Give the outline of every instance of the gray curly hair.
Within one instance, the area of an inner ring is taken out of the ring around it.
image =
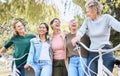
[[[92,8],[90,9],[95,8],[97,8],[97,14],[101,15],[102,10],[103,8],[102,4],[99,4],[101,3],[96,0],[91,0],[89,1],[85,4],[85,8]]]

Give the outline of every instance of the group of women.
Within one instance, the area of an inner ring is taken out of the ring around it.
[[[103,15],[101,14],[102,10],[102,5],[97,1],[93,0],[86,3],[85,8],[86,6],[86,12],[88,17],[85,19],[82,25],[78,31],[78,22],[74,19],[72,19],[69,23],[69,31],[67,34],[61,30],[60,25],[61,27],[61,21],[57,18],[53,18],[55,19],[51,20],[50,25],[53,31],[53,33],[49,35],[49,27],[46,23],[42,23],[38,26],[39,30],[39,31],[38,35],[28,34],[26,33],[25,26],[22,22],[16,19],[13,23],[14,34],[8,42],[0,49],[0,53],[4,52],[5,50],[13,44],[14,46],[14,51],[15,49],[13,56],[15,58],[19,58],[23,56],[25,56],[21,59],[15,61],[16,67],[20,72],[19,75],[21,76],[25,76],[25,69],[33,68],[36,76],[85,76],[83,69],[84,67],[85,71],[87,68],[81,63],[84,63],[80,61],[80,58],[78,52],[73,50],[75,47],[75,42],[79,40],[80,41],[82,42],[91,49],[108,49],[112,48],[112,47],[109,40],[110,36],[110,31],[111,27],[115,30],[119,32],[120,32],[120,22],[115,19],[111,16],[107,14]],[[112,72],[114,65],[113,60],[114,62],[114,56],[112,52],[109,53],[104,55],[103,56],[103,64]],[[90,52],[81,47],[80,52],[81,50],[82,60],[87,65],[96,55],[97,57],[98,53]],[[97,73],[97,66],[98,60],[96,59],[97,60],[93,61],[91,66],[90,67],[91,70]],[[95,76],[97,75],[92,72],[90,72],[91,76]]]

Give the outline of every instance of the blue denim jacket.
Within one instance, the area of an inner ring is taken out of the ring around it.
[[[30,44],[31,42],[29,54],[27,60],[27,64],[30,65],[35,71],[35,65],[39,62],[40,52],[41,54],[42,43],[39,37],[37,37],[30,40]],[[50,46],[49,49],[49,55],[51,59],[51,64],[52,62],[52,51]],[[50,43],[50,41],[48,37],[47,40],[46,40],[49,45]]]

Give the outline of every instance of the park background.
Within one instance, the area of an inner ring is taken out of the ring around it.
[[[90,0],[0,0],[0,49],[12,35],[12,30],[11,23],[14,18],[17,18],[24,22],[26,24],[27,32],[29,33],[36,34],[38,29],[37,29],[40,23],[43,22],[47,23],[49,25],[51,20],[56,17],[60,19],[61,21],[61,26],[62,30],[70,31],[68,29],[68,22],[72,19],[76,19],[79,23],[79,27],[80,27],[82,23],[86,16],[85,11],[85,7],[84,7],[86,2]],[[101,2],[103,5],[103,9],[102,14],[110,14],[114,17],[119,21],[120,21],[120,0],[97,0]],[[8,74],[6,72],[7,69],[7,72],[10,72],[11,68],[10,64],[11,62],[10,57],[11,59],[14,50],[13,47],[8,48],[4,54],[5,58],[0,58],[0,76],[9,76],[4,74]],[[110,41],[112,42],[113,46],[115,46],[120,43],[120,33],[116,32],[113,29],[111,32],[111,36]],[[119,51],[114,53],[118,57],[120,56]],[[51,28],[50,30],[50,34],[52,32]]]

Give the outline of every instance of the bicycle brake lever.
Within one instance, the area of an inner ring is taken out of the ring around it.
[[[76,41],[76,45],[80,47],[81,46],[80,41]]]

